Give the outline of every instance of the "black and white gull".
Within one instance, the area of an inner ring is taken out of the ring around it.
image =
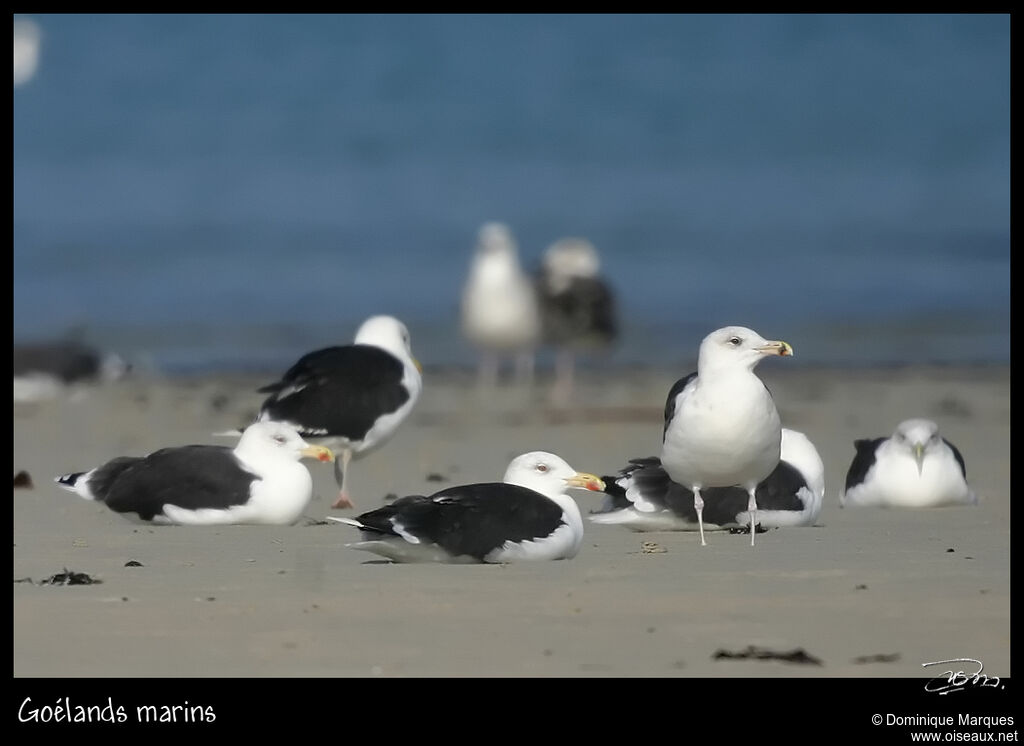
[[[741,486],[747,491],[752,545],[756,531],[756,488],[778,465],[781,452],[781,421],[771,394],[753,370],[767,356],[792,356],[792,347],[784,341],[769,341],[747,327],[730,326],[716,330],[705,337],[699,348],[697,371],[678,381],[671,389],[666,401],[661,462],[670,478],[693,492],[696,517],[702,545],[706,545],[702,515],[704,504],[701,491],[709,487]]]
[[[192,445],[163,448],[144,457],[119,457],[87,471],[66,474],[55,479],[61,487],[89,500],[105,503],[108,508],[127,517],[153,523],[191,525],[258,524],[288,525],[298,520],[312,498],[312,478],[307,468],[298,461],[305,457],[329,462],[334,456],[328,448],[307,444],[293,428],[283,424],[257,422],[246,428],[234,449],[216,445]]]
[[[269,395],[262,404],[257,420],[285,422],[295,428],[305,439],[335,449],[335,479],[340,491],[333,508],[353,508],[345,480],[352,459],[364,457],[389,441],[408,417],[419,398],[422,388],[421,365],[412,355],[409,331],[402,322],[391,316],[371,316],[358,328],[353,344],[323,348],[304,355],[277,381],[258,390]]]
[[[58,396],[70,387],[83,384],[112,382],[124,378],[131,366],[115,353],[105,352],[75,339],[40,342],[16,343],[13,348],[14,402],[34,401]]]
[[[615,295],[607,281],[602,277],[597,249],[586,238],[562,238],[550,245],[543,255],[537,285],[541,309],[544,341],[555,348],[555,382],[551,398],[558,404],[567,404],[572,395],[576,354],[580,352],[606,349],[617,339],[619,329]]]
[[[978,504],[977,496],[967,483],[965,461],[957,447],[940,435],[937,423],[929,419],[913,418],[901,422],[890,437],[855,440],[856,453],[847,472],[845,490],[840,502],[841,506],[870,506],[918,508]]]
[[[607,496],[601,510],[590,515],[589,520],[596,523],[621,526],[636,531],[689,531],[698,529],[693,492],[670,479],[658,457],[635,458],[615,476],[604,476]],[[757,525],[763,528],[814,525],[822,509],[825,489],[823,463],[816,448],[804,433],[782,427],[781,459],[773,472],[756,487]],[[707,487],[701,492],[704,503],[703,523],[705,528],[731,528],[749,525],[748,494],[743,488],[734,487]]]
[[[578,506],[566,492],[571,487],[601,492],[606,486],[597,476],[577,471],[553,453],[538,451],[517,456],[509,465],[502,482],[478,483],[450,487],[428,496],[413,495],[400,498],[385,506],[352,518],[328,518],[360,529],[362,540],[347,546],[381,555],[395,562],[502,563],[526,560],[552,560],[573,558],[579,550],[583,535],[583,523]]]

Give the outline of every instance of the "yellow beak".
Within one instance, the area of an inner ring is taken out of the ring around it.
[[[303,457],[315,459],[324,462],[333,462],[335,457],[331,450],[329,448],[322,446],[309,446],[301,450],[300,453]]]
[[[604,491],[605,487],[605,482],[593,474],[578,472],[571,477],[566,479],[566,483],[571,487],[575,487],[585,489],[592,491]]]
[[[793,349],[787,342],[779,340],[777,341],[769,341],[756,349],[764,354],[783,356],[793,356]]]

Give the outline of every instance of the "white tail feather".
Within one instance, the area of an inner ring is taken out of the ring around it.
[[[358,521],[354,519],[348,518],[341,518],[330,516],[326,516],[326,520],[345,524],[353,526],[357,528],[362,528],[362,524]]]
[[[95,500],[96,498],[89,489],[87,476],[90,472],[79,472],[77,473],[70,473],[60,476],[54,478],[54,480],[61,488],[74,493],[87,500]]]

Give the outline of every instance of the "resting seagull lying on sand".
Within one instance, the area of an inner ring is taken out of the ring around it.
[[[60,486],[86,499],[103,502],[113,511],[153,523],[195,525],[241,524],[292,524],[300,517],[312,498],[312,477],[300,460],[303,456],[329,462],[334,456],[328,448],[308,445],[291,427],[278,423],[254,423],[245,430],[235,448],[213,445],[192,445],[164,448],[144,457],[119,457],[88,471],[67,474],[55,479]]]
[[[578,472],[555,454],[540,451],[522,454],[510,463],[502,482],[469,484],[447,488],[430,496],[414,495],[401,498],[384,507],[363,514],[354,519],[328,518],[361,529],[362,541],[346,545],[352,548],[373,552],[397,562],[502,563],[524,560],[552,560],[573,558],[579,550],[583,534],[582,519],[576,502],[565,493],[571,487],[601,492],[606,485],[595,475]]]
[[[937,424],[931,420],[918,418],[902,421],[890,437],[855,440],[856,454],[848,470],[844,494],[840,502],[841,506],[870,506],[922,508],[977,503],[979,499],[967,484],[965,462],[957,447],[941,436]]]

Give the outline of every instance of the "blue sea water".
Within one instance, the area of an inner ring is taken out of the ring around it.
[[[692,359],[701,336],[720,325],[742,324],[794,344],[799,361],[844,364],[1009,361],[1010,261],[1010,26],[1008,15],[35,15],[42,35],[36,75],[14,89],[14,339],[28,341],[84,330],[89,339],[172,372],[284,365],[311,348],[350,341],[360,319],[389,312],[408,322],[417,356],[427,365],[470,363],[475,354],[458,335],[458,299],[479,226],[496,219],[512,227],[526,265],[535,265],[547,244],[566,235],[586,236],[596,245],[620,302],[624,338],[605,362],[628,364]]]

